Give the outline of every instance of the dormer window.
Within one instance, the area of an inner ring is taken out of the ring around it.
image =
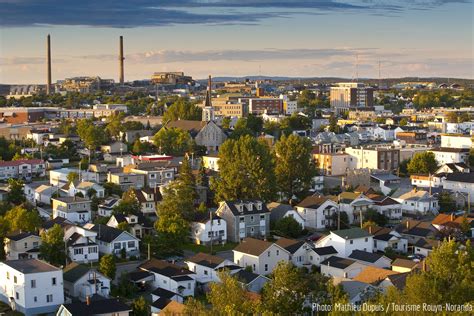
[[[256,205],[257,210],[262,210],[262,203],[260,202],[258,202],[254,205]]]

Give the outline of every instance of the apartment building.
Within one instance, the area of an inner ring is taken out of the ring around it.
[[[361,169],[365,168],[377,170],[383,170],[390,171],[398,169],[400,160],[400,149],[388,147],[367,146],[367,147],[358,146],[356,147],[349,147],[344,150],[349,156],[348,169],[352,170],[357,169]]]
[[[264,97],[259,98],[249,98],[248,103],[249,113],[257,115],[260,115],[265,113],[270,114],[279,114],[283,113],[283,99]]]
[[[333,176],[337,176],[344,175],[347,171],[349,160],[349,155],[345,153],[316,153],[312,155],[315,162],[316,167],[322,175]]]
[[[46,166],[44,161],[40,159],[21,159],[23,160],[7,161],[0,161],[0,180],[5,180],[11,178],[29,180],[34,177],[41,177],[45,176]]]
[[[53,218],[60,217],[64,218],[71,222],[78,223],[88,223],[91,219],[91,205],[92,201],[88,199],[74,196],[75,197],[58,197],[52,198],[52,204]]]
[[[63,276],[62,269],[53,266],[46,262],[35,259],[25,259],[23,260],[11,260],[0,263],[0,293],[0,300],[12,307],[12,309],[20,312],[28,316],[42,314],[55,313],[60,305],[64,303],[63,282]]]
[[[330,92],[330,100],[331,108],[335,110],[337,114],[339,113],[347,111],[351,108],[357,108],[372,107],[374,103],[373,100],[373,89],[364,85],[366,84],[354,82],[349,83],[338,83],[336,87],[331,87]]]

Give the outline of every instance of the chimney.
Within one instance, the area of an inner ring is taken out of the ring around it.
[[[125,84],[124,83],[124,60],[123,43],[123,36],[120,36],[119,53],[119,59],[120,71],[119,80],[121,85]]]
[[[456,220],[455,219],[455,218],[454,214],[451,214],[450,219],[452,221]]]
[[[86,305],[90,306],[88,305],[90,305],[90,297],[88,294],[86,297]]]
[[[48,34],[47,39],[47,77],[46,94],[49,95],[50,95],[51,91],[50,91],[52,83],[51,68],[51,45],[50,34]]]
[[[408,219],[406,222],[406,228],[409,229],[410,229],[410,224]]]
[[[372,234],[372,226],[371,225],[367,228],[369,228],[369,234]]]

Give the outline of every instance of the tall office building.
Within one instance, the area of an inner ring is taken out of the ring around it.
[[[352,108],[356,108],[373,107],[373,88],[365,86],[365,84],[361,83],[349,82],[351,83],[338,83],[336,87],[331,87],[330,94],[330,100],[331,108],[335,110],[337,114],[347,111]]]

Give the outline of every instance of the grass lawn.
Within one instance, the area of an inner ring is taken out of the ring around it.
[[[196,253],[201,252],[206,253],[210,253],[210,246],[200,245],[190,243],[186,243],[188,244],[183,245],[183,250],[187,250],[192,251]],[[237,245],[237,243],[227,242],[229,243],[227,243],[223,245],[213,245],[212,247],[213,253],[230,250],[234,249]]]

